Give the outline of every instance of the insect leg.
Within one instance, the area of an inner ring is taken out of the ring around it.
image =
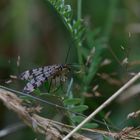
[[[65,92],[65,91],[63,87],[63,82],[64,82],[62,78],[64,78],[62,76],[64,75],[60,75],[60,87],[64,94]]]

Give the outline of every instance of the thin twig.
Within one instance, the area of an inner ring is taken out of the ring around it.
[[[83,121],[74,129],[65,137],[64,136],[63,140],[67,140],[69,138],[77,131],[86,123],[92,119],[92,117],[93,117],[98,113],[109,104],[115,99],[127,88],[131,85],[137,80],[140,78],[140,72],[138,73],[136,74],[138,75],[136,75],[131,79],[122,87],[108,99],[102,104],[92,113]]]

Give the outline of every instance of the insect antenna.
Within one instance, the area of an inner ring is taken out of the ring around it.
[[[71,41],[68,47],[68,49],[66,55],[65,62],[64,63],[66,64],[68,60],[69,55],[72,47],[73,44],[74,46],[74,39],[72,39],[72,43]]]
[[[72,40],[69,44],[66,56],[65,60],[65,64],[66,64],[71,67],[78,68],[82,66],[84,69],[85,67],[85,65],[83,64],[78,64],[74,63],[70,64],[72,63],[67,63],[69,55],[70,55],[71,48],[75,45],[75,41],[72,37]],[[81,70],[80,69],[80,71],[81,71]]]
[[[69,47],[67,53],[65,61],[65,65],[66,64],[69,56],[69,54],[71,47]]]

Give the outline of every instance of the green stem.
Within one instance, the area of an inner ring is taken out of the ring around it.
[[[82,16],[82,0],[77,0],[77,20],[81,20]],[[80,64],[82,64],[82,57],[81,48],[82,44],[78,44],[77,51],[78,49],[78,59]]]
[[[78,20],[82,18],[82,0],[77,0],[77,20]]]
[[[78,45],[77,48],[78,54],[78,58],[79,64],[83,64],[82,61],[82,60],[81,47],[81,45]]]
[[[112,29],[114,20],[116,12],[117,6],[117,4],[118,0],[110,0],[110,4],[108,12],[108,17],[107,17],[104,29],[103,33],[103,37],[105,37],[108,42]]]
[[[108,14],[104,28],[102,37],[106,39],[107,43],[109,41],[111,32],[112,30],[114,20],[116,12],[117,6],[117,4],[118,0],[110,0],[110,4],[108,12]],[[97,62],[97,59],[96,62],[93,63],[90,68],[88,74],[85,79],[86,79],[85,82],[86,82],[84,88],[85,93],[87,91],[90,84],[92,80],[94,75],[96,74],[92,72],[94,71],[95,72],[94,68],[95,69],[96,68],[97,70],[99,63],[100,65],[101,59],[101,58],[100,59],[102,53],[104,50],[105,49],[102,49],[99,54],[96,54],[96,58],[100,58]]]

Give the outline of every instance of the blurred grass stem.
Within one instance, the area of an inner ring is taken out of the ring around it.
[[[82,18],[82,0],[77,0],[77,20],[81,20]],[[82,64],[82,57],[81,48],[82,44],[78,44],[78,55],[79,63]]]

